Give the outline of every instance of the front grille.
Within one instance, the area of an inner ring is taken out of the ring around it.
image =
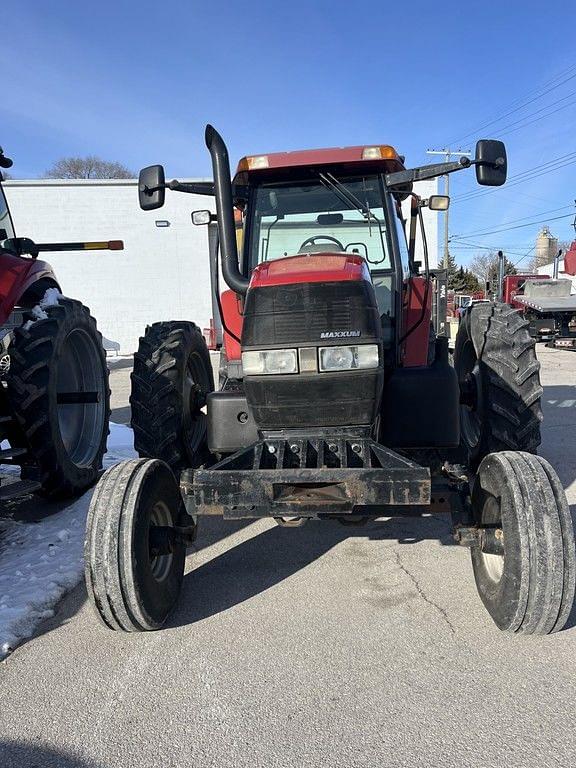
[[[332,283],[311,283],[262,287],[248,291],[244,315],[242,343],[244,349],[272,345],[295,345],[321,341],[321,333],[333,331],[360,331],[360,338],[377,338],[379,334],[379,319],[372,285],[366,282],[343,281]]]

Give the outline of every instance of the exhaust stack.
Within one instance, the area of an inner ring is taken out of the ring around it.
[[[242,295],[246,294],[250,280],[240,273],[236,240],[230,167],[227,148],[221,136],[211,125],[206,125],[205,139],[212,161],[221,255],[222,271],[225,282],[234,291]]]
[[[559,267],[559,262],[563,251],[560,249],[554,259],[553,266],[553,279],[558,279]]]

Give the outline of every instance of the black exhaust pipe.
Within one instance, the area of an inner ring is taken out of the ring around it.
[[[240,273],[236,239],[230,167],[227,148],[221,136],[211,125],[206,125],[205,140],[211,155],[213,171],[221,255],[222,271],[225,282],[234,291],[242,295],[246,293],[250,280]]]

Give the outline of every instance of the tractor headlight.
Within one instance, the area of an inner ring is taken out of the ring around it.
[[[379,364],[379,360],[378,345],[372,344],[364,344],[366,345],[338,346],[322,347],[319,349],[320,361],[320,371],[325,372],[330,372],[348,370],[377,368]]]
[[[282,349],[278,350],[272,350],[252,351],[242,352],[242,364],[244,375],[287,374],[293,374],[298,373],[297,354],[297,349]]]

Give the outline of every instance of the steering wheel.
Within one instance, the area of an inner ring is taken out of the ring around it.
[[[317,240],[321,239],[329,241],[338,245],[341,251],[345,251],[343,244],[339,240],[334,237],[325,235],[318,235],[307,238],[299,247],[299,252],[308,245],[315,245]]]

